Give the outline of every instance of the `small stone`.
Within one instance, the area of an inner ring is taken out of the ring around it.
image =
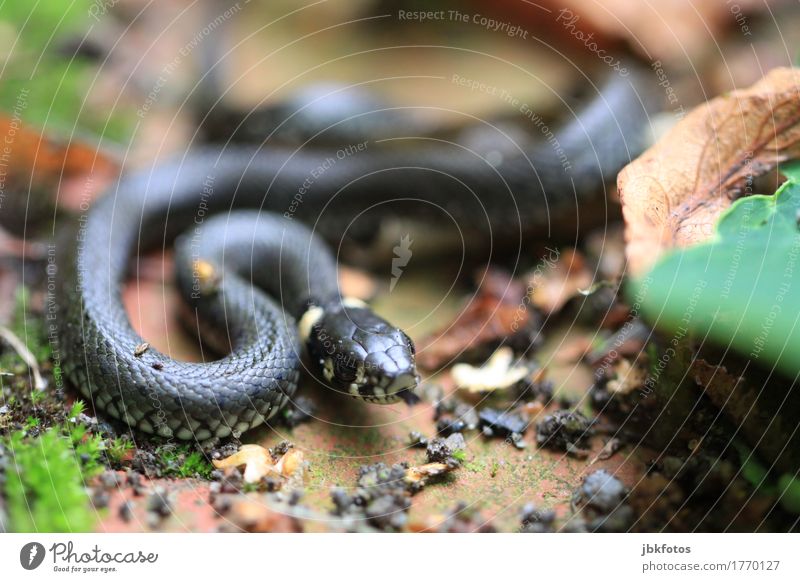
[[[418,431],[411,431],[408,436],[409,440],[409,446],[417,448],[423,448],[427,447],[428,443],[428,439],[424,435]]]
[[[598,470],[586,476],[581,486],[573,496],[573,505],[587,505],[603,513],[609,513],[626,499],[628,492],[627,488],[615,477],[605,470]]]
[[[528,503],[521,509],[520,519],[521,523],[520,530],[523,533],[544,533],[553,532],[552,525],[555,520],[555,512],[551,510],[540,510],[532,503]]]
[[[445,439],[439,438],[432,439],[428,444],[426,451],[428,462],[433,463],[443,463],[450,466],[459,465],[462,461],[454,456],[458,451],[464,451],[467,447],[462,433],[454,433]]]
[[[485,408],[479,412],[479,419],[481,427],[489,427],[492,431],[493,435],[504,437],[509,436],[515,433],[522,434],[527,430],[528,424],[528,420],[520,414],[500,411],[492,408]]]
[[[130,501],[126,501],[120,505],[118,512],[120,519],[126,523],[130,522],[133,516],[133,509],[132,505]]]
[[[584,448],[583,445],[591,433],[592,422],[579,412],[575,411],[560,410],[547,416],[537,424],[537,442],[539,446],[558,449],[566,451]]]
[[[148,499],[147,506],[148,513],[149,512],[156,515],[160,518],[164,518],[168,516],[172,513],[172,509],[166,489],[162,487],[158,487],[153,492]]]
[[[461,419],[453,418],[448,416],[438,419],[436,426],[437,433],[443,436],[448,436],[455,433],[459,433],[463,431],[468,427],[465,421]]]

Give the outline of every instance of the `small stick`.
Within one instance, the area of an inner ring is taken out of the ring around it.
[[[3,325],[0,325],[0,336],[19,356],[28,367],[32,374],[34,387],[36,390],[43,391],[46,387],[47,383],[41,375],[40,369],[35,357],[23,342],[10,329]]]

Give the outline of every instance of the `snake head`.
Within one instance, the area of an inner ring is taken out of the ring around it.
[[[356,300],[345,300],[340,304],[325,308],[313,306],[302,316],[299,327],[301,335],[306,341],[311,358],[320,364],[323,377],[331,387],[366,401],[379,404],[392,404],[409,398],[409,394],[417,385],[419,378],[416,370],[414,345],[410,338],[401,330],[377,315],[363,302]]]

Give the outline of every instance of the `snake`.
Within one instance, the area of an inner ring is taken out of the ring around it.
[[[605,204],[604,187],[646,144],[648,111],[641,78],[614,76],[579,110],[552,132],[535,125],[526,133],[490,120],[472,120],[450,136],[420,132],[418,124],[406,123],[396,109],[357,99],[328,102],[317,93],[258,123],[252,112],[222,119],[229,135],[241,127],[263,137],[259,142],[235,141],[199,145],[148,169],[125,173],[85,213],[59,252],[55,266],[61,286],[56,320],[63,372],[97,410],[146,435],[205,443],[239,435],[268,421],[294,397],[304,368],[325,385],[371,404],[392,404],[412,394],[419,381],[414,344],[407,334],[375,313],[365,302],[342,295],[338,282],[338,254],[329,246],[357,231],[356,222],[368,231],[391,217],[410,216],[432,230],[454,229],[464,241],[491,247],[495,240],[511,240],[520,250],[529,236],[549,237],[560,224],[574,224],[583,209]],[[187,314],[214,355],[201,362],[179,361],[149,345],[134,329],[121,298],[126,279],[136,275],[144,252],[175,246],[175,279]],[[282,116],[290,127],[308,126],[312,138],[333,130],[333,140],[301,140],[298,146],[270,139]]]

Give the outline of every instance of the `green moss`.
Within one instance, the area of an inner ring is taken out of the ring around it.
[[[490,474],[492,478],[496,477],[499,471],[500,465],[498,461],[497,460],[493,460]]]
[[[206,479],[210,478],[213,468],[204,455],[197,451],[194,451],[187,456],[179,471],[179,476],[186,478],[189,477],[197,477]]]
[[[97,516],[91,505],[85,482],[102,471],[101,459],[102,438],[88,434],[87,428],[73,420],[57,425],[35,437],[30,435],[30,429],[39,423],[32,419],[27,430],[14,431],[4,442],[6,452],[9,457],[4,494],[7,505],[10,531],[23,532],[80,532],[92,530]],[[79,416],[83,408],[82,403],[77,403],[70,411],[70,419]]]
[[[478,473],[484,471],[487,467],[487,463],[482,460],[478,460],[471,462],[464,465],[466,469],[472,472]]]
[[[116,437],[108,442],[105,452],[105,456],[108,462],[112,466],[119,465],[133,449],[133,443],[125,437]]]
[[[157,453],[163,466],[163,475],[167,477],[188,478],[195,478],[210,479],[213,467],[204,455],[198,451],[192,451],[188,445],[183,445],[175,446],[169,445],[158,450]]]

